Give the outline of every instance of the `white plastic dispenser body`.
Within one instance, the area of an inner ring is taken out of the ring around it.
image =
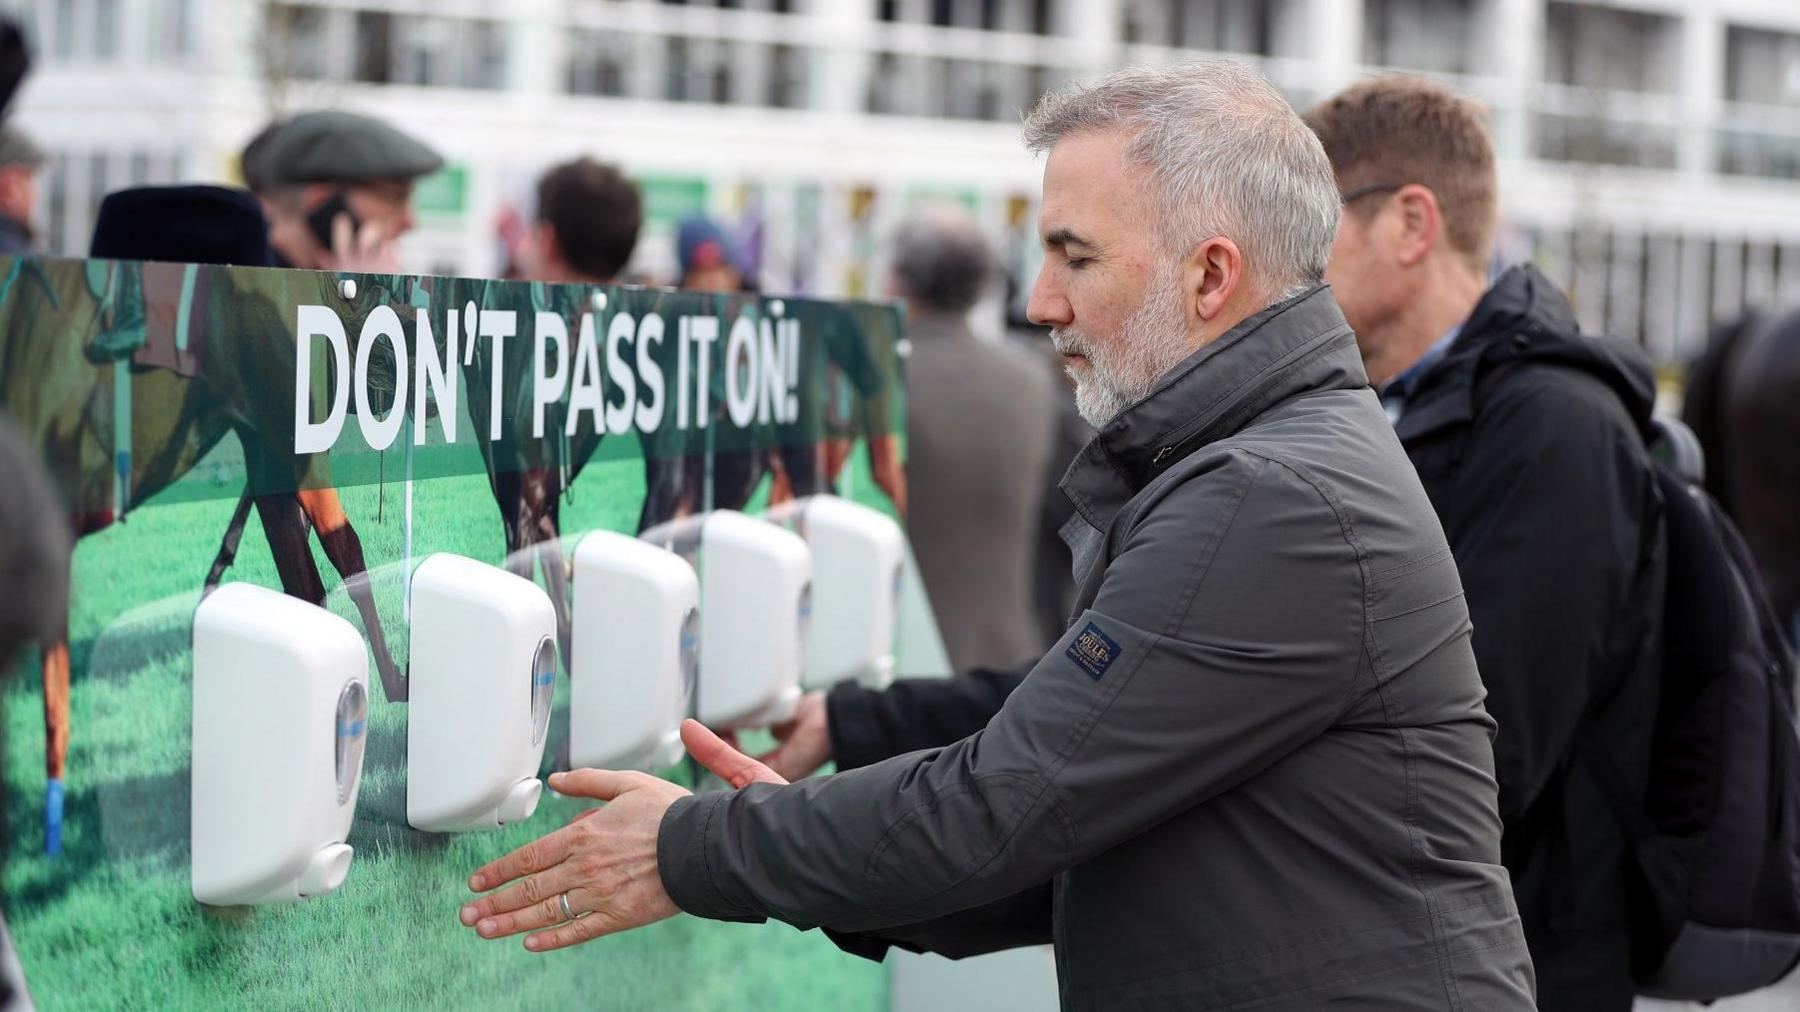
[[[881,512],[832,495],[814,495],[770,512],[771,518],[790,525],[806,540],[813,561],[814,609],[808,637],[804,687],[825,688],[852,678],[872,688],[883,688],[893,680],[894,648],[901,585],[905,577],[906,539],[898,524]]]
[[[570,761],[574,767],[657,769],[675,764],[684,754],[678,731],[692,699],[699,666],[700,586],[693,566],[678,554],[620,533],[597,531],[583,536],[574,553],[571,660]]]
[[[411,653],[408,702],[407,819],[415,829],[440,832],[495,828],[528,818],[535,809],[542,787],[537,775],[547,735],[556,670],[556,619],[550,598],[536,584],[497,567],[442,552],[423,560],[414,572],[411,589]]]
[[[802,538],[781,526],[734,511],[718,510],[705,515],[701,528],[698,569],[701,581],[701,622],[700,681],[695,695],[698,720],[716,730],[768,726],[791,718],[798,704],[812,602],[810,554]]]
[[[254,905],[296,901],[329,893],[343,883],[354,853],[347,843],[359,787],[369,699],[368,661],[362,636],[349,622],[322,608],[258,585],[234,583],[217,588],[200,603],[194,618],[191,804],[192,893],[197,901],[213,905]]]

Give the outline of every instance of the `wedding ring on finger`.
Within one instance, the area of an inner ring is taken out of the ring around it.
[[[574,912],[570,905],[567,892],[558,895],[558,901],[561,912],[564,917],[565,923],[577,919],[579,915]]]

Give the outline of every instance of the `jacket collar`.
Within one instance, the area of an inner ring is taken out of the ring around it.
[[[1352,333],[1328,288],[1321,285],[1261,310],[1185,360],[1160,381],[1151,394],[1106,424],[1073,460],[1060,485],[1082,517],[1096,529],[1105,529],[1119,509],[1158,475],[1202,447],[1229,436],[1272,407],[1310,390],[1366,388],[1367,381]]]
[[[1533,266],[1521,265],[1506,270],[1475,306],[1461,333],[1444,358],[1419,378],[1395,431],[1404,444],[1444,429],[1467,424],[1473,420],[1475,387],[1485,371],[1510,360],[1553,363],[1591,373],[1615,389],[1641,427],[1647,428],[1655,394],[1654,373],[1641,351],[1611,341],[1583,336],[1572,308],[1561,290]]]

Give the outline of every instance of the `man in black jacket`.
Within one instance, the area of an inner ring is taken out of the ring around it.
[[[1490,140],[1473,105],[1422,79],[1390,76],[1359,84],[1306,114],[1333,164],[1346,204],[1327,277],[1357,335],[1365,366],[1441,520],[1460,570],[1475,628],[1474,647],[1499,731],[1495,749],[1508,866],[1537,972],[1542,1009],[1624,1010],[1632,1004],[1627,845],[1594,778],[1572,752],[1581,735],[1599,742],[1638,791],[1646,785],[1659,674],[1664,571],[1662,507],[1644,445],[1655,392],[1652,367],[1635,347],[1582,336],[1567,299],[1533,267],[1515,267],[1486,285],[1497,214],[1497,180]],[[984,725],[1024,672],[982,670],[948,682],[902,682],[881,693],[849,684],[808,700],[765,763],[791,779],[830,759],[842,769],[959,739]]]
[[[1636,347],[1583,337],[1565,296],[1532,267],[1514,267],[1482,292],[1496,221],[1497,185],[1491,143],[1473,106],[1421,78],[1389,77],[1361,84],[1307,112],[1335,168],[1346,205],[1328,276],[1357,334],[1367,369],[1447,531],[1469,601],[1477,659],[1500,730],[1495,744],[1505,851],[1535,965],[1542,1009],[1627,1010],[1632,1002],[1627,843],[1594,778],[1572,751],[1582,737],[1598,742],[1639,792],[1645,788],[1658,687],[1665,570],[1662,506],[1645,448],[1655,389],[1652,367]]]

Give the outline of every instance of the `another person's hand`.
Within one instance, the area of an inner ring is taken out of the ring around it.
[[[793,485],[784,463],[778,454],[769,454],[770,487],[767,506],[773,507],[792,501],[795,497]]]
[[[369,222],[356,229],[349,213],[339,213],[332,221],[332,248],[330,252],[334,270],[359,273],[380,274],[397,274],[400,270],[400,261],[395,241],[387,235],[379,223]]]
[[[776,774],[790,781],[809,776],[832,758],[832,753],[825,693],[821,691],[812,691],[803,696],[793,718],[770,729],[779,743],[778,747],[758,757],[759,761]]]
[[[906,517],[908,506],[908,493],[904,468],[900,454],[897,435],[889,434],[870,438],[868,442],[872,475],[876,483],[889,497],[902,520]]]
[[[659,921],[679,912],[663,888],[657,865],[657,840],[663,815],[688,790],[643,773],[585,769],[551,775],[550,786],[558,792],[608,802],[604,807],[584,812],[565,826],[478,870],[468,882],[472,891],[499,890],[461,908],[460,920],[487,939],[529,932],[523,945],[531,951],[550,951]],[[755,782],[787,783],[764,765],[734,749],[695,721],[687,720],[681,728],[683,741],[697,761],[736,788]]]

